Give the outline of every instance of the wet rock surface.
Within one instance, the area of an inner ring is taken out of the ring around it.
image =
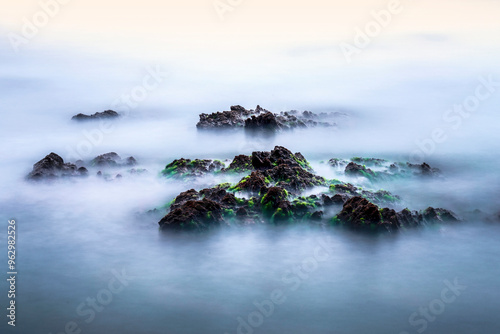
[[[33,170],[27,175],[28,179],[35,180],[50,179],[54,179],[62,177],[80,177],[88,175],[88,171],[84,166],[79,167],[75,164],[69,163],[65,163],[62,157],[52,152],[42,159],[33,165]]]
[[[90,163],[92,166],[103,167],[112,167],[129,166],[133,166],[137,164],[137,162],[135,158],[131,156],[123,160],[118,154],[114,152],[104,154],[100,155],[94,158]]]
[[[77,160],[74,164],[69,162],[64,162],[63,158],[55,153],[51,153],[34,165],[32,171],[26,178],[34,180],[51,179],[55,179],[63,177],[77,177],[88,176],[91,170],[97,176],[107,180],[113,180],[122,178],[124,173],[132,175],[138,175],[149,172],[145,169],[141,168],[129,168],[136,165],[138,161],[133,157],[129,157],[123,160],[116,152],[112,152],[100,155],[90,161]],[[127,168],[124,170],[116,171],[116,168]]]
[[[237,155],[226,169],[210,167],[214,160],[196,160],[196,172],[188,170],[190,162],[183,159],[177,160],[176,168],[180,168],[184,176],[198,175],[201,167],[203,175],[212,171],[231,172],[237,171],[251,173],[241,178],[236,184],[225,183],[198,191],[191,189],[181,193],[169,204],[169,211],[159,222],[161,230],[206,230],[213,227],[258,224],[289,224],[303,222],[318,224],[332,224],[373,231],[394,231],[399,229],[419,226],[424,224],[454,222],[459,221],[458,217],[450,211],[439,208],[429,208],[420,212],[407,210],[396,211],[394,207],[400,204],[401,199],[385,190],[369,190],[336,180],[328,180],[315,174],[306,158],[300,153],[293,153],[283,146],[276,146],[272,151],[255,151],[250,155]],[[351,169],[356,173],[364,172],[369,174],[370,168],[351,162]],[[377,166],[384,160],[376,159],[370,162]],[[318,193],[305,195],[305,191],[313,191]]]
[[[325,127],[332,127],[336,126],[336,119],[344,117],[348,114],[337,112],[324,113],[316,114],[309,111],[305,111],[301,113],[295,110],[277,113],[273,113],[259,106],[254,110],[248,110],[241,106],[237,105],[231,107],[229,111],[216,112],[211,114],[207,114],[203,113],[199,115],[200,120],[197,124],[197,129],[225,129],[244,128],[250,131],[262,130],[273,131],[300,128],[316,127],[320,126]]]
[[[412,211],[407,209],[397,212],[393,209],[385,208],[380,208],[376,205],[361,197],[354,197],[345,202],[341,212],[334,218],[335,222],[349,227],[376,230],[394,230],[407,227],[414,227],[425,224],[432,223],[457,222],[461,220],[452,212],[446,209],[429,207],[422,212]]]
[[[177,159],[170,163],[166,165],[165,169],[161,172],[163,176],[170,178],[171,177],[179,178],[186,177],[193,177],[202,176],[207,174],[211,172],[221,171],[225,166],[222,162],[218,160],[202,159],[193,159],[195,160],[180,158],[182,159]]]
[[[112,119],[120,117],[120,115],[116,112],[112,110],[105,110],[107,111],[99,112],[94,113],[96,114],[88,115],[80,113],[72,117],[72,120],[79,121],[99,120],[100,119]]]
[[[412,177],[419,177],[438,178],[442,175],[438,168],[434,168],[425,162],[421,164],[414,164],[407,162],[396,162],[392,163],[385,159],[354,157],[349,160],[340,158],[331,158],[327,163],[332,167],[338,169],[343,168],[345,175],[353,177],[363,177],[372,182],[388,181]]]

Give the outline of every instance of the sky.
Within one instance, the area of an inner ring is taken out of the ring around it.
[[[300,48],[311,51],[330,51],[337,56],[341,55],[338,48],[340,42],[352,43],[357,28],[364,29],[366,24],[373,20],[372,11],[379,12],[393,6],[398,9],[398,13],[391,15],[390,22],[371,45],[380,47],[394,40],[408,40],[408,36],[434,42],[452,38],[464,44],[480,46],[500,40],[500,22],[497,17],[500,12],[500,2],[496,0],[399,0],[357,0],[353,1],[323,0],[296,0],[292,1],[274,0],[199,0],[169,1],[152,0],[136,1],[58,0],[21,0],[14,2],[3,1],[0,10],[0,26],[7,40],[8,32],[21,34],[25,18],[32,22],[43,7],[53,9],[54,14],[31,40],[27,47],[56,45],[116,54],[123,53],[140,57],[221,57],[225,59],[238,56],[236,52],[259,54],[275,48]]]

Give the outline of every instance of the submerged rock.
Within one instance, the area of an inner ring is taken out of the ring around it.
[[[224,221],[222,215],[222,206],[214,201],[205,198],[201,200],[190,200],[184,203],[179,207],[171,211],[163,218],[159,221],[160,228],[164,230],[168,229],[173,230],[206,230],[213,226],[220,226]]]
[[[267,113],[257,116],[253,115],[249,118],[246,118],[244,128],[252,130],[260,129],[267,130],[276,130],[280,129],[280,125],[277,120],[275,115],[270,112],[265,112]]]
[[[361,197],[353,197],[345,203],[342,210],[334,219],[335,222],[340,223],[353,228],[367,228],[373,230],[394,230],[403,227],[413,227],[427,223],[457,222],[461,220],[452,212],[448,210],[439,208],[428,208],[421,213],[415,211],[413,212],[407,209],[397,212],[393,209],[385,208],[380,208],[376,205]]]
[[[77,165],[70,163],[65,163],[63,159],[58,155],[52,152],[48,155],[33,165],[33,169],[31,173],[29,173],[28,178],[32,180],[49,179],[53,179],[61,177],[80,177],[88,175],[88,170],[84,167],[77,167]]]
[[[250,171],[254,169],[252,163],[252,158],[251,156],[241,155],[237,155],[233,160],[228,167],[223,169],[224,172],[234,172],[241,173]]]
[[[224,168],[224,164],[220,160],[198,159],[193,160],[181,158],[175,160],[166,166],[164,170],[161,172],[163,176],[170,177],[178,177],[176,178],[185,177],[194,177],[206,175],[208,173],[213,172],[220,171]]]
[[[112,167],[129,166],[133,166],[137,164],[137,162],[135,158],[131,156],[123,160],[118,154],[114,152],[103,154],[96,157],[91,161],[91,166],[102,167]]]
[[[87,115],[80,113],[72,117],[72,120],[80,121],[84,121],[101,119],[105,119],[118,118],[120,115],[116,112],[112,110],[105,110],[107,111],[99,112],[94,113],[96,114],[91,115]]]
[[[210,114],[203,113],[199,115],[200,120],[197,124],[197,129],[220,129],[243,128],[250,130],[264,130],[275,131],[285,129],[302,128],[322,126],[327,127],[337,126],[333,119],[342,116],[347,116],[346,114],[335,112],[329,113],[315,114],[309,111],[302,112],[302,114],[294,110],[285,112],[273,113],[259,106],[254,110],[248,110],[239,105],[237,106],[232,106],[230,111],[217,112]]]

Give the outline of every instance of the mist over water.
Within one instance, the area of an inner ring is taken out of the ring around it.
[[[500,301],[498,223],[474,220],[452,225],[436,226],[379,236],[357,234],[337,228],[306,225],[225,229],[199,235],[159,233],[158,218],[145,212],[161,207],[189,188],[201,189],[220,181],[237,182],[237,177],[210,176],[190,182],[167,180],[158,176],[165,165],[178,158],[210,158],[230,161],[236,155],[283,146],[294,152],[301,152],[319,175],[363,184],[368,189],[385,189],[403,198],[400,209],[422,210],[430,206],[448,208],[464,218],[477,209],[489,217],[500,210],[498,106],[500,101],[500,86],[467,117],[451,122],[442,119],[446,111],[475,93],[481,77],[500,81],[496,64],[498,53],[481,53],[490,46],[481,44],[477,52],[458,54],[452,61],[445,56],[463,44],[450,34],[441,45],[421,36],[381,42],[348,67],[331,46],[273,47],[237,57],[217,54],[184,56],[174,52],[164,58],[135,55],[129,57],[58,48],[34,47],[21,55],[5,51],[0,52],[1,152],[5,162],[0,167],[0,211],[4,230],[8,219],[16,219],[18,230],[18,327],[14,330],[1,323],[2,333],[60,333],[71,320],[85,333],[238,333],[239,317],[245,320],[279,288],[285,299],[252,331],[259,333],[415,333],[424,325],[413,326],[408,318],[440,297],[448,282],[456,280],[467,287],[432,320],[427,319],[425,333],[497,333],[500,329],[497,313]],[[226,110],[237,103],[249,109],[259,105],[274,112],[296,109],[319,112],[343,111],[350,116],[339,119],[336,129],[305,129],[260,138],[241,131],[197,132],[198,114]],[[49,183],[25,182],[32,165],[53,151],[68,161],[85,160],[112,151],[124,158],[133,155],[148,173],[132,175],[124,168],[110,171],[109,182],[97,177],[95,168],[87,179],[64,179]],[[376,183],[347,178],[323,162],[333,158],[372,157],[404,162],[412,160],[416,156],[442,171],[443,179],[429,181],[414,179]],[[167,74],[158,87],[133,108],[117,110],[125,115],[105,134],[98,122],[78,123],[69,120],[77,113],[91,114],[111,108],[115,101],[142,83],[149,69],[158,67]],[[77,312],[81,303],[98,296],[122,270],[134,278],[90,320],[89,306]],[[444,130],[446,140],[428,143],[436,127]],[[312,269],[302,277],[293,270],[304,262]],[[6,239],[0,239],[0,248],[6,249]],[[318,248],[325,260],[318,261]],[[446,49],[444,57],[435,56]],[[314,62],[306,60],[314,53]]]

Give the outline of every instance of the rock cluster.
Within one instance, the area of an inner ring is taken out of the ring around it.
[[[229,111],[216,112],[211,114],[207,114],[203,113],[199,115],[200,119],[197,125],[197,129],[220,129],[243,128],[250,130],[263,130],[274,131],[286,129],[314,127],[320,126],[327,127],[336,126],[335,119],[339,117],[344,117],[348,115],[342,113],[336,112],[316,114],[309,111],[305,111],[301,113],[295,110],[277,113],[273,113],[259,106],[254,110],[248,110],[241,106],[237,105],[231,107]]]
[[[88,115],[80,113],[72,117],[72,120],[81,121],[95,120],[102,119],[118,118],[120,115],[116,112],[112,110],[105,110],[107,111],[99,112],[94,113],[96,114]]]
[[[429,208],[421,212],[406,210],[398,212],[389,207],[401,199],[384,190],[374,191],[364,190],[351,184],[333,180],[327,180],[315,174],[308,162],[300,153],[293,153],[284,147],[276,146],[273,150],[266,152],[253,152],[251,156],[243,155],[236,156],[227,168],[214,167],[213,160],[195,160],[194,165],[190,160],[180,159],[168,165],[166,169],[175,167],[176,175],[189,176],[201,176],[214,171],[223,173],[236,172],[250,173],[234,185],[227,183],[200,190],[190,189],[178,195],[169,205],[169,211],[159,222],[161,230],[204,230],[214,227],[263,223],[286,224],[303,221],[330,223],[356,228],[371,230],[395,230],[401,228],[418,226],[427,223],[460,221],[452,212],[444,209]],[[304,196],[304,190],[324,189],[320,194]]]

